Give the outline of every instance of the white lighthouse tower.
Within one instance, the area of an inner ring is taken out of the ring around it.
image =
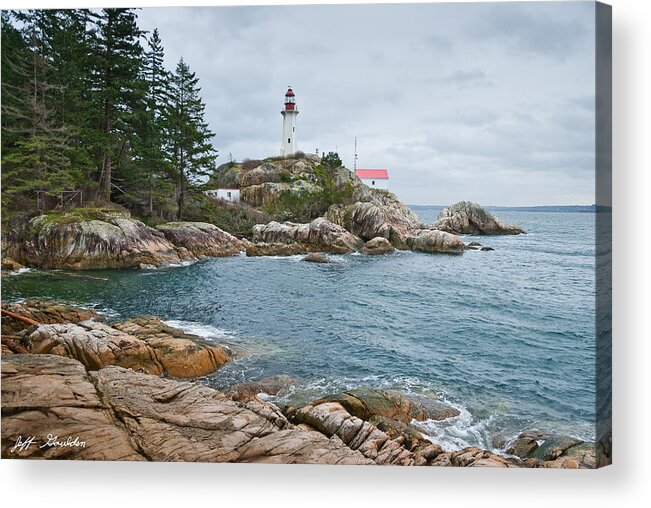
[[[295,95],[291,87],[289,87],[285,95],[284,110],[280,111],[283,117],[283,134],[280,153],[284,156],[291,155],[297,151],[296,138],[296,118],[299,112],[296,108]]]

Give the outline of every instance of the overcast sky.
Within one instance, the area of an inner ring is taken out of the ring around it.
[[[406,204],[449,204],[464,199],[488,205],[594,204],[595,95],[594,90],[594,3],[588,2],[517,3],[167,8],[147,8],[139,11],[140,27],[150,30],[158,26],[166,53],[166,65],[173,69],[181,55],[198,75],[220,163],[227,162],[230,152],[236,161],[279,154],[282,122],[280,111],[288,84],[295,89],[298,110],[297,135],[298,148],[306,152],[337,150],[348,168],[353,168],[354,136],[358,136],[358,168],[388,168],[391,188]]]

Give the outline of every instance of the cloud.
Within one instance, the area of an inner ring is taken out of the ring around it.
[[[173,68],[181,55],[198,75],[210,127],[217,133],[214,143],[225,161],[230,151],[236,159],[265,157],[279,152],[282,99],[288,84],[297,91],[299,148],[307,152],[337,150],[346,164],[352,168],[354,137],[358,137],[359,166],[389,168],[392,187],[405,202],[447,204],[459,199],[473,199],[485,204],[557,204],[594,202],[594,6],[588,2],[547,2],[539,3],[345,5],[142,9],[139,22],[147,29],[159,28],[166,51],[166,66]]]

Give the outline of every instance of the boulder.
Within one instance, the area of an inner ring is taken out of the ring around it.
[[[323,218],[318,218],[307,224],[298,224],[289,222],[279,223],[274,221],[264,225],[257,225],[253,227],[253,241],[257,243],[266,243],[297,244],[305,246],[306,251],[313,252],[349,253],[359,250],[363,244],[361,239],[350,233],[340,226],[334,224]]]
[[[570,436],[556,435],[537,430],[527,430],[516,437],[506,448],[507,453],[523,458],[543,462],[545,467],[579,468],[594,468],[596,464],[596,449],[594,443],[586,443]]]
[[[415,235],[407,237],[407,245],[411,250],[430,253],[462,253],[465,248],[464,244],[460,237],[453,234],[441,231],[435,230],[422,229],[417,231]]]
[[[386,238],[382,237],[375,237],[365,243],[363,247],[360,250],[361,253],[367,255],[380,255],[392,253],[396,250],[390,242]]]
[[[330,263],[330,261],[328,257],[321,253],[318,253],[314,252],[316,253],[311,253],[304,257],[302,260],[303,261],[314,263],[319,263],[326,264]]]
[[[431,420],[441,421],[446,419],[455,417],[460,415],[460,411],[456,408],[439,400],[433,399],[424,395],[410,394],[409,399],[422,405],[428,414],[428,419]]]
[[[24,268],[24,266],[13,259],[8,257],[3,257],[1,264],[1,269],[3,270],[12,271],[16,271],[22,268]]]
[[[580,468],[588,468],[592,469],[597,467],[596,452],[596,448],[594,443],[589,443],[580,443],[569,448],[564,451],[562,457],[570,459],[576,460]]]
[[[165,373],[177,377],[195,377],[205,375],[215,371],[230,359],[230,353],[224,348],[165,325],[159,318],[143,317],[116,324],[112,327],[95,321],[83,321],[76,324],[69,323],[61,324],[39,325],[32,329],[24,331],[20,342],[33,354],[52,354],[72,358],[81,362],[88,370],[97,370],[110,365],[117,365],[158,375]]]
[[[517,459],[503,457],[488,451],[475,447],[468,447],[458,451],[452,452],[449,456],[449,461],[451,466],[458,467],[499,467],[503,468],[510,467],[522,467],[522,463]]]
[[[406,239],[419,228],[419,222],[417,216],[391,193],[379,192],[372,192],[368,201],[359,201],[349,205],[337,204],[330,206],[325,216],[329,220],[367,241],[377,237],[382,237],[386,239],[394,246],[401,249],[407,248]]]
[[[312,252],[310,246],[304,244],[292,243],[269,243],[262,242],[253,244],[251,244],[246,247],[246,255],[251,257],[262,256],[290,256],[302,254],[306,254]]]
[[[37,322],[41,324],[72,323],[98,318],[100,316],[94,311],[89,309],[85,309],[60,302],[49,300],[44,300],[33,299],[20,303],[2,303],[2,309]],[[9,316],[3,314],[2,319],[2,331],[3,335],[14,335],[31,326],[24,322]]]
[[[317,402],[306,406],[298,410],[294,416],[297,422],[315,429],[329,437],[337,437],[348,447],[359,452],[365,457],[380,465],[417,465],[416,457],[397,441],[392,439],[385,433],[372,424],[350,414],[344,406],[337,402]],[[419,462],[421,466],[425,462],[422,458]]]
[[[225,393],[230,398],[237,401],[245,401],[253,399],[261,393],[274,396],[283,390],[296,383],[296,379],[286,375],[278,375],[261,379],[257,381],[252,381],[231,386]]]
[[[555,460],[564,454],[569,449],[574,446],[582,443],[582,441],[568,436],[549,436],[540,443],[529,455],[529,457],[541,459],[545,461]]]
[[[495,249],[491,247],[488,246],[484,246],[483,248],[482,246],[480,250],[484,252],[490,251],[494,251]]]
[[[429,414],[423,405],[395,391],[370,388],[358,388],[326,397],[312,403],[314,405],[324,402],[336,402],[340,404],[352,415],[366,421],[375,416],[388,417],[409,424],[413,419],[421,421],[429,418]]]
[[[389,438],[397,441],[409,451],[415,452],[426,449],[425,454],[425,459],[430,460],[442,450],[435,449],[431,449],[432,444],[421,432],[412,426],[395,419],[383,416],[373,416],[367,421],[389,436]],[[439,452],[434,454],[434,450]]]
[[[198,222],[173,222],[157,226],[156,229],[164,234],[166,239],[176,246],[184,248],[196,257],[212,257],[233,256],[238,254],[245,249],[243,242],[229,233],[222,230],[213,224]]]
[[[502,222],[476,203],[466,201],[462,201],[442,210],[439,214],[436,221],[430,228],[456,234],[489,235],[515,235],[525,233],[525,231],[519,227],[514,225],[509,225]]]

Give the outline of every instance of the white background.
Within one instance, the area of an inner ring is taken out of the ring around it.
[[[650,109],[651,11],[649,0],[613,0],[613,54],[614,238],[614,465],[598,471],[414,468],[195,464],[48,462],[1,460],[0,465],[0,495],[5,506],[126,506],[208,505],[213,506],[425,506],[524,506],[528,507],[605,506],[651,506],[649,390],[650,350],[649,316],[651,310],[647,296],[649,286],[649,201],[651,162],[649,155],[651,140]],[[182,1],[170,2],[88,1],[58,2],[0,0],[2,8],[55,6],[59,7],[183,5]],[[219,1],[205,2],[190,0],[192,5],[216,5]],[[271,1],[253,1],[245,3],[275,3]]]

